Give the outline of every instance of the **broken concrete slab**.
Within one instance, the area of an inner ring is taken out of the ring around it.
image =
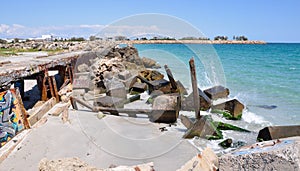
[[[183,138],[192,138],[196,136],[200,137],[201,138],[205,138],[209,139],[210,137],[214,136],[222,138],[223,137],[221,131],[218,130],[214,124],[211,118],[212,117],[208,115],[204,115],[206,116],[203,116],[195,122],[192,126],[183,136]]]
[[[107,90],[106,95],[113,97],[121,98],[123,99],[127,99],[127,94],[124,84],[122,82],[115,80],[111,80],[106,83],[106,86]]]
[[[177,118],[178,118],[179,110],[180,100],[178,95],[162,95],[155,98],[153,104],[153,110],[154,112],[149,116],[151,121],[156,122],[167,123],[171,123],[176,122]]]
[[[296,137],[282,139],[262,142],[253,144],[249,146],[245,146],[233,152],[223,155],[219,159],[219,171],[236,170],[286,170],[284,171],[293,170],[300,170],[300,158],[299,160],[300,152],[300,136]]]
[[[272,126],[266,127],[260,130],[258,134],[257,140],[262,141],[272,140],[275,139],[291,137],[296,136],[300,136],[300,125],[293,125],[291,126]]]
[[[227,98],[229,94],[229,89],[222,86],[214,86],[214,87],[204,90],[204,92],[210,99],[215,100],[221,98]]]
[[[211,108],[213,113],[214,112],[218,112],[218,110],[224,111],[227,113],[222,113],[225,118],[230,119],[236,120],[241,119],[243,110],[244,109],[244,105],[236,99],[231,99],[233,100],[230,100],[220,104],[214,105]],[[228,117],[227,114],[230,114]],[[226,112],[227,111],[229,112]]]
[[[199,95],[200,101],[200,110],[205,111],[209,109],[211,107],[212,103],[210,99],[206,94],[202,92],[202,90],[198,88]],[[182,103],[182,107],[181,109],[185,111],[189,111],[194,110],[194,104],[193,97],[193,93],[190,94],[190,95],[183,99]]]
[[[137,93],[142,93],[147,90],[147,84],[145,83],[141,83],[138,82],[134,83],[132,87],[131,86],[130,91],[139,92]]]

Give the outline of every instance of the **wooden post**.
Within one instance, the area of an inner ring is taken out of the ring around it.
[[[47,89],[46,83],[47,79],[47,76],[44,76],[43,79],[42,83],[41,98],[42,101],[47,101],[48,100]]]
[[[30,127],[29,123],[27,119],[28,118],[28,114],[25,108],[24,109],[24,105],[21,97],[20,92],[18,88],[16,88],[15,91],[16,93],[16,97],[18,101],[18,104],[16,105],[19,105],[21,111],[22,117],[22,121],[25,129],[29,129]]]
[[[191,77],[193,93],[194,107],[195,112],[195,116],[198,120],[199,119],[201,118],[200,113],[200,101],[198,89],[197,83],[196,72],[195,67],[194,58],[191,58],[189,62],[190,67]]]
[[[164,64],[164,67],[166,71],[168,77],[172,87],[172,89],[176,91],[177,89],[177,85],[176,81],[175,81],[171,71],[166,64],[165,66]]]
[[[55,97],[53,86],[51,77],[49,76],[47,77],[48,81],[49,89],[50,89],[51,97]]]
[[[78,110],[78,105],[77,107],[76,100],[74,99],[75,98],[71,96],[70,99],[71,104],[73,109]]]
[[[59,102],[59,98],[58,91],[55,78],[54,76],[51,76],[53,87],[53,89],[56,100],[57,104]]]

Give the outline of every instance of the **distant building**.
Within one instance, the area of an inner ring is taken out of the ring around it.
[[[54,39],[55,38],[51,35],[42,35],[42,39],[46,41],[53,41]]]

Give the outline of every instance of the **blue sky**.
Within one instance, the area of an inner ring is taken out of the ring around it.
[[[48,33],[67,35],[68,34],[80,35],[93,34],[102,28],[107,25],[121,18],[132,15],[144,13],[158,13],[170,15],[180,18],[190,23],[199,29],[208,37],[212,38],[217,35],[226,35],[230,38],[234,35],[245,35],[253,40],[265,40],[269,42],[300,42],[300,0],[253,0],[249,1],[227,0],[213,0],[209,1],[195,0],[186,1],[172,0],[121,0],[107,1],[94,0],[76,1],[63,0],[40,1],[28,0],[24,1],[10,0],[1,2],[0,19],[0,38],[17,36],[21,37],[32,36],[38,36],[39,34]]]

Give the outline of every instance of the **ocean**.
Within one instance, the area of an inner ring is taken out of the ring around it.
[[[249,124],[248,128],[258,130],[269,125],[291,125],[300,124],[300,44],[276,43],[270,43],[262,45],[230,44],[205,45],[201,44],[139,44],[133,45],[138,49],[140,57],[149,57],[159,62],[162,67],[159,71],[164,72],[163,65],[167,64],[173,73],[176,80],[180,80],[188,89],[191,93],[191,85],[188,62],[191,57],[195,58],[197,73],[198,85],[202,90],[215,85],[223,85],[230,89],[230,97],[239,99],[246,107],[243,114],[243,122],[235,125],[242,125],[245,123]]]

